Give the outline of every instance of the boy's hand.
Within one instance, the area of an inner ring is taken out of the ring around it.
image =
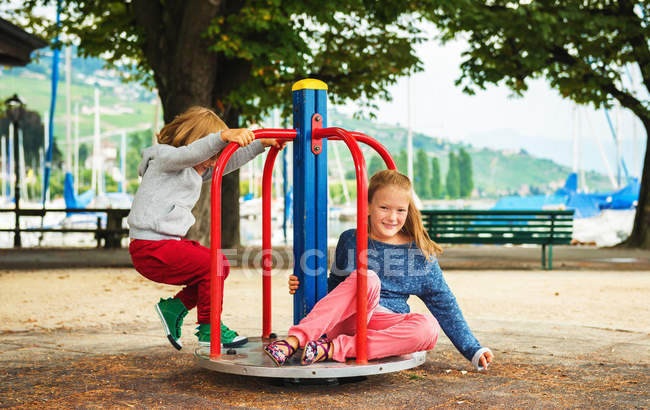
[[[492,360],[494,356],[493,355],[490,351],[487,351],[483,353],[479,359],[479,364],[483,367],[484,371],[488,369],[488,365]]]
[[[298,277],[294,275],[290,275],[289,278],[288,282],[289,288],[289,293],[294,295],[296,291],[299,287],[299,282]]]
[[[281,150],[285,147],[287,141],[285,140],[278,140],[274,138],[261,138],[260,141],[264,147],[271,147],[269,146],[275,147]]]
[[[225,142],[235,142],[243,147],[249,144],[254,141],[255,137],[254,133],[248,129],[243,128],[239,129],[229,129],[221,131],[221,139]]]

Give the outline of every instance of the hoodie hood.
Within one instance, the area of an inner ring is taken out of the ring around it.
[[[142,160],[139,165],[138,169],[138,173],[141,178],[144,175],[149,165],[149,162],[154,159],[157,152],[157,146],[153,146],[143,150],[142,155]]]

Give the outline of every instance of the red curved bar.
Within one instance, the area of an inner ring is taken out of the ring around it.
[[[297,131],[294,129],[259,129],[252,132],[255,134],[255,139],[266,138],[274,138],[284,140],[291,140],[295,139],[297,135]]]
[[[211,307],[210,312],[211,336],[210,353],[210,358],[218,358],[221,354],[221,329],[220,325],[222,309],[223,293],[223,265],[221,245],[221,196],[222,178],[226,163],[239,147],[238,143],[231,143],[220,153],[217,163],[214,168],[213,173],[211,189],[211,234],[210,267],[211,271],[210,280]]]
[[[210,278],[211,309],[210,313],[211,333],[210,358],[217,358],[221,356],[221,335],[220,326],[223,296],[223,265],[221,245],[221,192],[223,172],[229,159],[240,146],[233,142],[226,146],[221,153],[214,168],[211,185],[211,235],[210,264],[211,273]],[[262,129],[253,131],[256,139],[263,138],[275,138],[285,140],[296,139],[297,131],[293,129]]]
[[[271,331],[271,269],[272,265],[271,224],[271,210],[272,184],[273,168],[279,149],[272,147],[267,156],[265,163],[263,172],[262,195],[262,206],[263,242],[262,246],[263,290],[263,325],[262,338],[269,338]]]
[[[392,157],[388,151],[383,145],[373,138],[365,134],[357,132],[352,132],[348,131],[348,133],[358,141],[362,142],[370,146],[381,156],[385,163],[388,169],[397,170],[397,166]],[[342,138],[335,136],[329,136],[328,139],[333,140],[342,140]]]
[[[349,132],[356,140],[364,143],[370,146],[381,156],[385,163],[388,169],[397,170],[397,166],[392,157],[388,151],[383,145],[373,138],[365,134],[357,132]]]
[[[367,174],[365,160],[356,139],[346,130],[336,127],[318,129],[312,130],[312,138],[321,138],[333,136],[337,136],[345,142],[352,154],[355,166],[357,181],[357,304],[356,364],[367,364],[367,252],[368,236],[367,221],[368,217],[367,202]]]

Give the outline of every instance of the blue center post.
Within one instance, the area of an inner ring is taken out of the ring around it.
[[[293,154],[294,158],[293,177],[294,188],[293,197],[294,231],[294,274],[300,279],[300,285],[294,296],[294,325],[299,322],[327,292],[327,209],[328,205],[327,194],[327,142],[324,138],[319,145],[316,140],[312,145],[312,119],[320,120],[322,127],[326,127],[327,105],[327,86],[324,82],[313,79],[304,79],[294,84],[292,88],[293,99],[294,127],[297,131]]]

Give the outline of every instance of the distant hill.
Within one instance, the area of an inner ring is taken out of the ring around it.
[[[475,148],[468,144],[453,143],[448,140],[418,133],[413,133],[414,150],[424,149],[431,158],[435,156],[439,158],[443,180],[447,171],[448,153],[463,147],[470,153],[473,162],[475,186],[482,197],[494,198],[503,195],[528,192],[537,193],[549,193],[561,186],[571,170],[550,160],[533,157],[523,150],[513,152],[483,148]],[[72,94],[72,108],[78,103],[80,112],[80,136],[90,136],[93,132],[94,85],[98,84],[102,109],[101,122],[102,132],[154,123],[156,95],[140,85],[121,83],[115,74],[101,70],[101,61],[96,59],[88,60],[74,59]],[[47,54],[37,62],[24,68],[0,71],[0,98],[5,99],[17,91],[26,102],[28,108],[42,114],[49,109],[50,93],[49,64]],[[407,130],[399,126],[383,124],[376,120],[358,119],[343,115],[332,109],[329,114],[328,124],[366,133],[380,141],[394,156],[406,147]],[[65,95],[64,72],[61,66],[55,121],[55,137],[60,147],[65,139]],[[605,176],[590,171],[586,176],[587,186],[592,190],[609,190],[609,185]],[[353,171],[352,160],[345,147],[342,143],[339,150],[346,170]],[[333,155],[329,154],[331,163],[335,167]],[[366,155],[371,155],[370,149],[365,149]]]
[[[448,153],[452,151],[456,152],[462,147],[470,153],[473,165],[475,185],[483,197],[494,197],[528,191],[535,193],[549,193],[562,186],[571,169],[547,159],[536,158],[524,151],[493,150],[486,148],[475,148],[468,144],[454,143],[442,138],[436,138],[419,133],[413,133],[414,150],[422,149],[431,157],[435,156],[439,158],[443,180],[448,168]],[[339,126],[346,129],[360,131],[379,140],[394,156],[402,149],[406,150],[407,130],[399,126],[382,124],[374,120],[355,119],[333,111],[329,113],[328,126]],[[586,172],[585,179],[588,187],[592,190],[610,190],[610,184],[604,175],[593,172]]]

